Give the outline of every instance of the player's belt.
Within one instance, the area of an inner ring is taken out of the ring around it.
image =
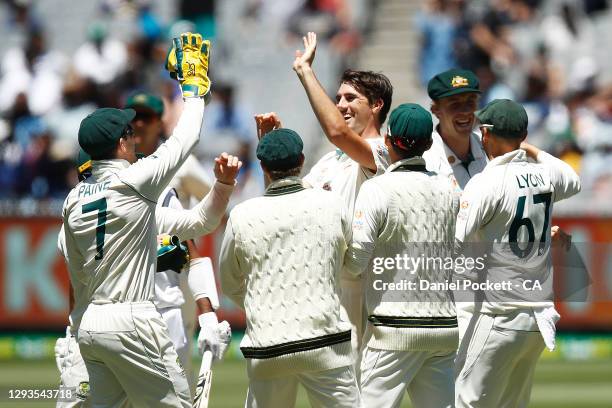
[[[370,315],[367,320],[375,326],[383,326],[399,328],[456,328],[458,325],[456,316],[450,317],[412,317],[390,316],[382,316]]]
[[[299,352],[312,350],[341,343],[351,340],[351,330],[343,332],[336,333],[308,339],[289,342],[266,347],[242,347],[240,348],[245,358],[262,359],[266,359]]]

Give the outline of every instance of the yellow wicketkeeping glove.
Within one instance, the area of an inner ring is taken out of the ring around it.
[[[210,89],[211,83],[207,75],[210,51],[210,41],[202,39],[200,34],[187,32],[182,34],[178,37],[173,39],[173,43],[168,52],[166,60],[166,68],[169,72],[171,77],[178,80],[182,89],[183,97],[203,97],[208,101],[210,94]]]

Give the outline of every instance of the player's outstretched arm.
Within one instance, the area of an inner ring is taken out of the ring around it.
[[[344,119],[332,100],[328,97],[318,80],[312,67],[315,56],[317,42],[315,33],[310,32],[303,38],[304,44],[304,52],[297,49],[293,67],[305,90],[313,110],[323,130],[330,142],[334,144],[359,164],[371,170],[376,172],[376,163],[369,143],[348,127]]]
[[[174,39],[166,65],[172,77],[177,79],[181,87],[185,101],[180,118],[172,134],[152,155],[140,160],[122,173],[121,179],[150,201],[155,201],[187,158],[199,139],[204,109],[204,98],[209,94],[210,84],[207,74],[210,43],[203,40],[199,34],[185,33]]]
[[[215,159],[215,171],[216,181],[211,190],[202,201],[190,210],[179,210],[166,207],[156,208],[156,222],[158,231],[178,236],[183,240],[198,238],[215,230],[219,225],[226,211],[229,199],[234,189],[236,177],[243,163],[237,157],[223,153]]]

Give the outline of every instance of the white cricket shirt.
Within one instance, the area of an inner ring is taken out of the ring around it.
[[[322,188],[329,191],[333,191],[344,199],[348,215],[352,217],[355,201],[360,188],[363,182],[370,178],[383,173],[390,163],[389,153],[384,143],[384,138],[378,137],[365,140],[370,144],[376,166],[376,173],[362,166],[339,149],[337,149],[323,156],[303,179],[308,184],[316,188]]]
[[[93,161],[92,176],[78,184],[71,191],[65,201],[62,212],[66,247],[66,258],[71,278],[87,283],[86,296],[91,303],[152,301],[154,293],[153,276],[155,268],[157,246],[156,241],[157,230],[155,218],[155,207],[159,196],[194,147],[198,140],[204,109],[204,100],[197,98],[187,98],[183,112],[171,137],[157,149],[155,153],[132,164],[124,160],[107,160]]]
[[[482,147],[480,134],[473,132],[470,135],[470,151],[472,160],[468,163],[463,163],[455,154],[444,142],[436,129],[432,134],[433,143],[431,148],[423,154],[428,169],[448,178],[451,182],[458,194],[463,190],[470,179],[484,169],[488,162],[487,156]]]

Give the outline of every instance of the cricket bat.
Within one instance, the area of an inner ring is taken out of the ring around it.
[[[198,377],[193,408],[207,408],[209,403],[210,392],[212,377],[212,372],[211,368],[213,356],[212,352],[210,350],[206,350],[203,355]]]

